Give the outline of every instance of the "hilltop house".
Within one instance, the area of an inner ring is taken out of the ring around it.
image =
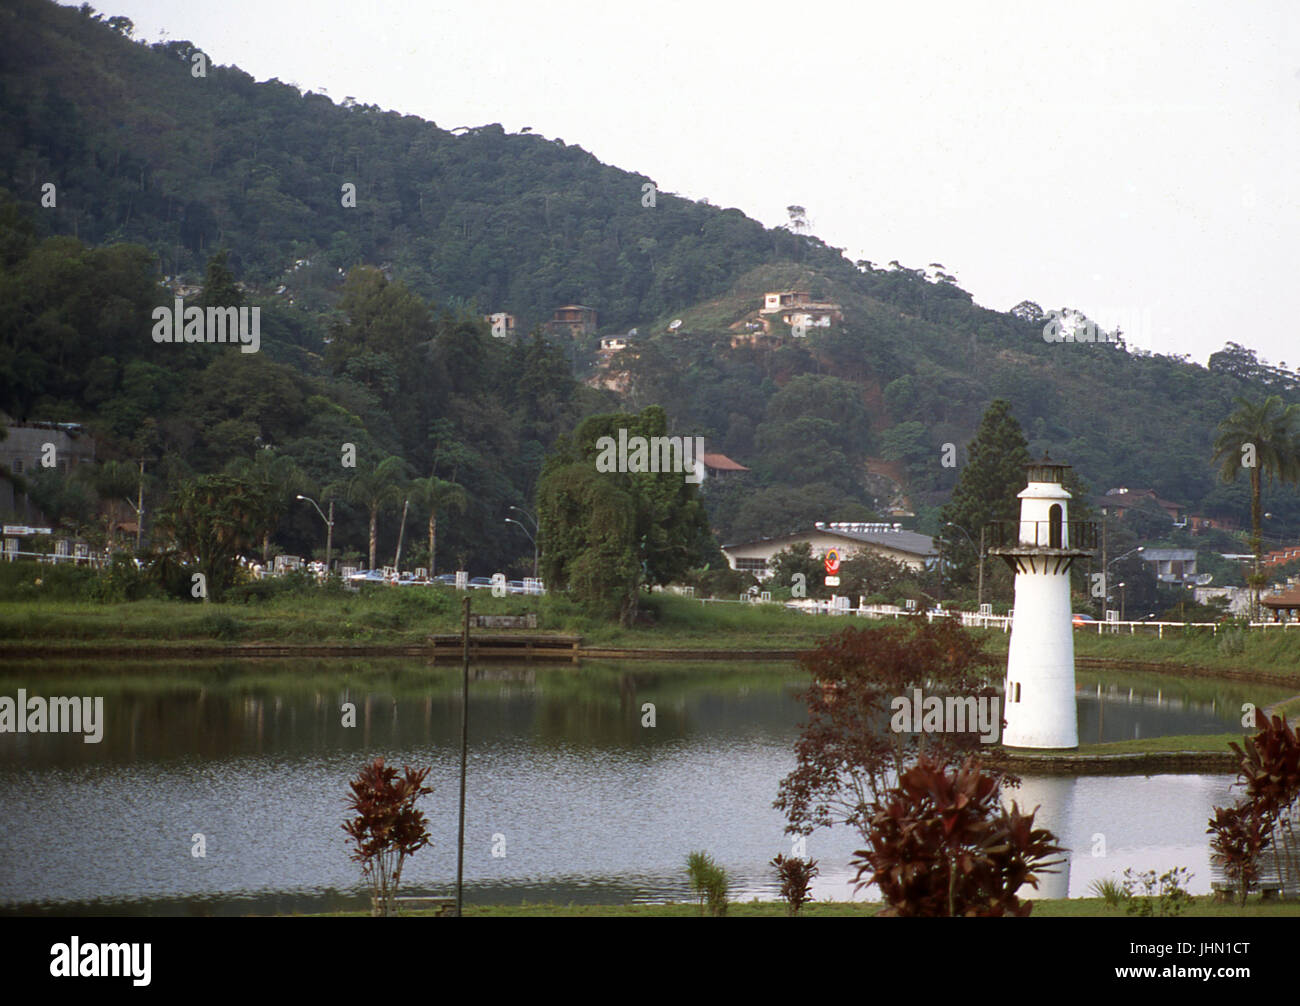
[[[598,312],[593,308],[584,305],[573,304],[560,307],[555,310],[552,319],[544,325],[550,334],[566,334],[576,337],[594,334],[597,329]]]
[[[827,328],[844,320],[840,304],[814,301],[807,290],[769,291],[764,294],[764,303],[758,312],[759,320],[766,334],[771,334],[771,317],[778,316],[785,325],[805,329],[814,327]]]
[[[817,522],[811,530],[721,546],[731,568],[751,572],[761,580],[772,576],[770,562],[779,553],[800,542],[808,542],[814,556],[823,556],[831,548],[839,549],[843,558],[862,552],[885,556],[916,570],[924,569],[939,555],[931,537],[901,529],[899,524],[877,523],[831,523]]]
[[[733,477],[741,473],[750,471],[750,469],[734,461],[723,453],[703,453],[700,459],[704,467],[706,479],[716,479],[720,480]]]
[[[1104,496],[1094,497],[1093,502],[1104,514],[1112,515],[1119,519],[1123,519],[1127,511],[1131,510],[1151,516],[1159,516],[1162,510],[1176,526],[1185,526],[1187,522],[1186,508],[1179,504],[1160,498],[1153,489],[1135,490],[1124,487],[1110,489]]]
[[[1284,565],[1300,558],[1300,546],[1292,546],[1270,552],[1262,556],[1260,560],[1261,566],[1266,567]]]

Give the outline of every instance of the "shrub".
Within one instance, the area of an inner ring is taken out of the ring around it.
[[[100,579],[97,572],[89,567],[65,563],[51,564],[17,561],[13,562],[0,562],[0,600],[7,601],[55,600],[60,601],[85,601],[93,599]]]
[[[397,893],[405,859],[430,843],[426,817],[415,805],[420,797],[432,793],[432,788],[423,785],[431,768],[415,769],[405,766],[401,777],[394,768],[385,766],[383,757],[377,757],[372,764],[365,766],[350,784],[351,794],[347,805],[356,815],[341,826],[353,841],[352,859],[362,864],[362,874],[371,887],[374,915],[394,916]]]
[[[1029,916],[1033,902],[1019,900],[1017,893],[1024,883],[1037,888],[1037,876],[1063,861],[1049,858],[1062,851],[1049,831],[1032,827],[1034,814],[1022,815],[1014,802],[1009,810],[1000,804],[998,779],[981,771],[974,755],[952,774],[923,754],[915,765],[901,775],[897,786],[868,808],[868,848],[854,853],[859,889],[872,882],[878,886],[887,905],[882,916]]]
[[[1128,891],[1115,878],[1104,878],[1106,879],[1092,881],[1091,889],[1096,896],[1102,898],[1108,908],[1117,908],[1128,896]]]
[[[1206,833],[1214,836],[1211,840],[1211,862],[1221,867],[1227,880],[1232,883],[1241,904],[1245,904],[1250,890],[1259,880],[1259,856],[1271,843],[1271,820],[1251,801],[1240,801],[1231,807],[1215,807]]]
[[[1227,630],[1219,634],[1217,646],[1220,654],[1227,656],[1236,656],[1244,653],[1246,642],[1246,630],[1239,628]]]
[[[786,857],[779,853],[771,862],[781,881],[781,896],[787,903],[787,911],[790,916],[796,916],[804,904],[811,900],[810,889],[812,880],[819,872],[816,861],[811,859],[805,860],[798,857]]]
[[[1124,871],[1124,886],[1127,904],[1126,910],[1129,915],[1140,917],[1160,916],[1165,917],[1177,916],[1191,902],[1191,896],[1181,885],[1190,880],[1192,875],[1186,868],[1178,867],[1157,877],[1154,869],[1136,875],[1131,868]]]
[[[107,603],[114,603],[139,600],[155,592],[155,588],[146,573],[138,567],[130,554],[119,550],[113,554],[107,566],[101,570],[93,591],[93,596],[95,600]]]
[[[237,638],[243,632],[243,625],[236,619],[224,613],[211,613],[203,616],[198,623],[198,627],[201,634],[217,639],[230,640]]]
[[[693,852],[688,856],[687,867],[691,883],[699,899],[702,913],[706,908],[711,916],[720,917],[726,914],[729,881],[725,870],[720,866],[704,851]]]

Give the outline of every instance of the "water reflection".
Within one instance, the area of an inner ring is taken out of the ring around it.
[[[381,753],[394,763],[431,764],[434,795],[423,802],[435,843],[409,861],[403,880],[410,893],[445,893],[453,877],[460,704],[458,671],[406,662],[337,663],[300,661],[286,667],[262,663],[158,670],[72,668],[38,678],[8,670],[0,693],[105,694],[106,737],[96,746],[68,736],[0,735],[0,904],[6,911],[52,910],[205,914],[331,910],[365,903],[341,828],[347,780],[366,759]],[[477,902],[627,902],[690,898],[683,867],[688,851],[706,848],[729,870],[737,899],[777,896],[767,860],[790,847],[781,815],[770,807],[779,779],[793,767],[792,748],[803,714],[800,673],[790,665],[691,666],[630,664],[551,669],[486,668],[476,672],[472,692],[466,866],[469,899]],[[1159,776],[1027,781],[1021,804],[1042,804],[1072,853],[1069,873],[1056,883],[1075,897],[1087,893],[1091,880],[1136,868],[1192,867],[1197,890],[1209,890],[1204,830],[1211,804],[1223,801],[1228,778]],[[1096,709],[1099,729],[1170,733],[1223,732],[1236,693],[1199,695],[1147,704],[1140,686],[1133,702],[1106,693]],[[861,839],[837,828],[811,836],[806,848],[823,866],[813,893],[820,899],[853,897],[850,859]],[[342,727],[341,705],[356,704],[356,728]],[[195,833],[206,837],[206,858],[190,856]],[[640,726],[646,702],[655,703],[656,727]],[[493,834],[505,838],[505,857],[492,857]],[[1081,737],[1092,709],[1080,695]],[[1096,834],[1105,835],[1105,856],[1093,856]]]

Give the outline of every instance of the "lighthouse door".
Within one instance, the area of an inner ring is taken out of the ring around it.
[[[1049,510],[1049,531],[1051,548],[1062,548],[1063,532],[1063,510],[1060,504],[1053,504]]]

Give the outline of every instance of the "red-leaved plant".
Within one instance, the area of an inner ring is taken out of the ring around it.
[[[813,878],[820,872],[816,860],[778,854],[770,864],[776,871],[781,882],[781,896],[787,903],[787,911],[790,916],[796,916],[804,904],[811,900],[810,889]]]
[[[1229,744],[1240,760],[1239,779],[1244,785],[1245,795],[1235,806],[1227,808],[1215,807],[1206,833],[1211,834],[1211,857],[1234,887],[1240,902],[1244,904],[1250,889],[1259,879],[1259,856],[1276,839],[1280,840],[1281,860],[1290,872],[1297,857],[1290,826],[1283,818],[1300,795],[1300,738],[1283,716],[1267,718],[1256,711],[1255,724],[1260,732],[1244,741],[1244,746]]]
[[[1050,858],[1061,851],[1050,831],[1033,827],[1034,813],[1022,815],[1014,802],[1009,810],[1000,803],[998,777],[984,773],[972,755],[952,775],[938,762],[923,754],[915,765],[902,774],[898,784],[868,810],[868,848],[854,853],[858,889],[873,883],[879,887],[885,902],[884,916],[1028,916],[1033,904],[1015,896],[1024,883],[1037,888],[1037,875],[1064,861]]]
[[[1206,832],[1214,836],[1211,840],[1211,861],[1222,868],[1224,875],[1236,891],[1240,904],[1245,905],[1250,888],[1259,880],[1259,856],[1271,843],[1271,823],[1248,799],[1228,808],[1216,807]]]
[[[352,840],[352,860],[362,863],[362,874],[371,886],[373,913],[380,916],[394,916],[396,898],[405,859],[429,843],[430,839],[425,816],[415,805],[418,799],[433,792],[432,788],[422,785],[431,768],[415,769],[405,765],[401,776],[394,768],[385,766],[383,757],[377,757],[372,764],[365,766],[350,784],[349,808],[357,814],[341,826]]]

